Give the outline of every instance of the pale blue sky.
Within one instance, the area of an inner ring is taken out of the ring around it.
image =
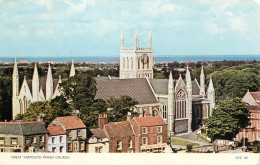
[[[43,57],[82,56],[119,56],[120,42],[120,35],[123,30],[125,37],[125,44],[129,46],[133,46],[133,38],[134,30],[138,29],[141,46],[148,46],[148,32],[152,31],[154,54],[158,56],[163,55],[199,55],[236,54],[260,54],[260,0],[174,0],[170,1],[146,0],[76,0],[0,0],[0,57],[22,57],[39,56]]]

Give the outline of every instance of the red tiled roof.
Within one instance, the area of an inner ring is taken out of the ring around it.
[[[62,128],[61,126],[57,125],[53,126],[48,126],[47,130],[49,131],[50,135],[58,135],[65,134],[65,132]]]
[[[120,122],[111,122],[105,125],[105,130],[106,130],[109,137],[110,138],[121,138],[129,136],[132,136],[133,135],[133,131],[129,122],[127,121],[124,121]]]
[[[260,101],[260,91],[258,92],[250,92],[251,96],[253,97],[255,101]]]
[[[66,129],[73,129],[82,128],[86,128],[85,124],[81,121],[83,120],[76,118],[78,117],[72,116],[68,116],[64,117],[57,117],[57,118],[62,124]]]
[[[248,110],[260,110],[260,106],[248,106]]]
[[[166,124],[160,116],[151,116],[147,117],[134,117],[134,119],[139,125],[140,126],[155,126],[162,125],[166,125]]]

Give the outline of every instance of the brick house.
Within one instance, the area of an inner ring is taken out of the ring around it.
[[[44,126],[39,122],[16,121],[11,121],[13,122],[0,122],[0,152],[35,152],[35,150],[41,151],[46,150],[48,146],[47,143],[48,132]]]
[[[67,148],[67,152],[86,152],[86,148],[87,130],[85,125],[82,121],[82,120],[75,116],[68,116],[64,117],[58,117],[53,120],[49,125],[50,126],[54,126],[59,125],[65,131],[66,135]]]
[[[243,137],[248,138],[248,141],[251,142],[256,141],[256,140],[260,141],[260,91],[256,92],[250,92],[248,91],[245,95],[242,100],[247,103],[248,103],[248,109],[251,114],[250,119],[250,124],[247,128],[242,130],[236,137],[236,140],[240,141]]]
[[[149,152],[158,153],[163,152],[165,148],[167,145],[167,125],[164,121],[160,116],[152,116],[148,114],[147,113],[145,117],[135,117],[131,120],[131,124],[133,128],[135,135],[135,151],[136,153],[143,152]]]
[[[49,131],[48,142],[48,151],[58,153],[66,153],[67,148],[67,138],[66,133],[62,128],[62,127],[58,125],[53,125],[55,126],[48,126],[47,130]]]

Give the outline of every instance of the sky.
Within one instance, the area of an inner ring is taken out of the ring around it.
[[[130,47],[134,46],[134,30],[138,31],[141,47],[148,47],[148,36],[150,31],[152,34],[154,56],[185,55],[233,55],[242,54],[251,55],[260,54],[260,0],[160,0],[76,0],[0,0],[0,57],[67,57],[78,56],[82,57],[95,56],[119,56],[120,52],[120,42],[121,30],[124,34],[125,42],[125,46]]]

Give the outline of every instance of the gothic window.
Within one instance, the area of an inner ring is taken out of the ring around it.
[[[163,119],[167,119],[167,107],[164,103],[163,108],[162,115]]]
[[[127,69],[129,69],[129,58],[127,56]]]
[[[27,98],[25,96],[23,100],[24,102],[24,113],[26,111],[27,107]]]
[[[20,107],[20,114],[23,114],[23,107],[22,100],[19,101]]]
[[[123,58],[123,69],[125,69],[125,58]]]
[[[131,69],[133,69],[133,58],[131,56]]]
[[[185,118],[186,118],[186,95],[185,91],[181,89],[182,90],[179,90],[176,94],[175,109],[175,113],[176,119]]]

